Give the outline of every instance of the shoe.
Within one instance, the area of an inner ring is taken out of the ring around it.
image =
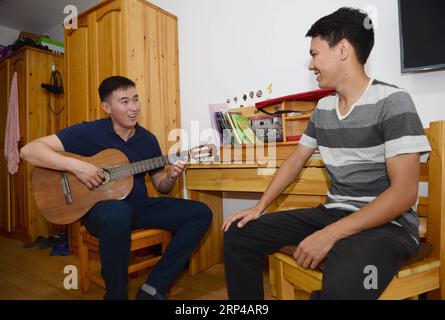
[[[66,233],[58,233],[53,236],[51,236],[48,238],[48,242],[49,240],[51,246],[55,246],[60,245],[68,241]]]
[[[136,300],[167,300],[166,296],[164,294],[157,292],[153,295],[150,294],[140,288],[137,293],[135,299]]]
[[[53,237],[51,236],[47,238],[45,238],[45,240],[38,243],[38,248],[41,249],[47,249],[52,247],[52,242]]]
[[[23,246],[23,248],[40,247],[38,248],[42,247],[48,243],[48,239],[47,238],[42,236],[38,236],[35,241],[23,244],[22,248]]]
[[[50,251],[50,256],[57,256],[55,255],[65,256],[69,254],[68,246],[68,242],[64,242],[53,246],[53,247]]]
[[[46,237],[40,236],[38,236],[35,240],[35,241],[23,244],[22,248],[28,248],[37,247],[40,249],[47,249],[56,246],[60,245],[67,241],[66,233],[60,233],[53,236]]]

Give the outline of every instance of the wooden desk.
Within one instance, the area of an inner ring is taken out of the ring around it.
[[[258,162],[250,164],[239,164],[229,163],[188,165],[185,177],[185,184],[188,191],[188,198],[201,201],[207,204],[213,212],[213,222],[209,231],[193,254],[190,263],[189,270],[190,274],[194,275],[222,261],[223,257],[223,233],[220,229],[223,222],[222,192],[238,192],[263,193],[271,180],[276,169],[295,147],[296,144],[278,145],[276,166],[271,168],[258,164]],[[328,185],[328,179],[322,161],[318,159],[311,159],[307,163],[295,182],[288,187],[279,198],[269,206],[267,211],[283,210],[298,207],[310,207],[325,202]],[[246,151],[244,146],[242,152]]]

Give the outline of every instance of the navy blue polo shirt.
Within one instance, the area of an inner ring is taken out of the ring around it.
[[[163,155],[156,137],[150,132],[136,123],[134,135],[126,142],[114,131],[111,118],[105,118],[89,122],[83,122],[64,129],[56,133],[63,145],[66,152],[74,153],[83,156],[90,157],[103,150],[109,148],[114,148],[123,152],[128,158],[130,163],[157,157]],[[147,196],[147,189],[144,180],[146,173],[141,173],[134,176],[134,182],[133,189],[126,199]],[[164,169],[164,167],[154,170],[155,171]]]

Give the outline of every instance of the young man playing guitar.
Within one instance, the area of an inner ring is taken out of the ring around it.
[[[123,200],[108,200],[99,202],[84,216],[84,224],[89,232],[98,237],[103,276],[106,284],[106,293],[103,299],[127,299],[128,267],[130,256],[130,235],[132,229],[143,228],[155,228],[171,230],[174,234],[164,254],[136,295],[136,299],[165,299],[165,294],[185,265],[193,251],[207,230],[212,220],[212,213],[208,207],[201,202],[176,198],[160,197],[153,198],[147,197],[147,191],[144,179],[145,172],[134,175],[134,184],[131,193]],[[105,149],[112,148],[122,151],[132,163],[162,155],[158,141],[152,133],[137,124],[137,119],[141,108],[134,82],[124,77],[114,76],[103,80],[99,87],[101,107],[110,117],[90,122],[83,122],[64,129],[54,134],[30,142],[21,149],[20,156],[34,166],[70,172],[92,190],[100,186],[105,176],[105,171],[87,162],[60,154],[65,151],[87,157],[92,156]],[[184,170],[186,163],[180,160],[169,167],[166,173],[162,168],[148,172],[154,187],[162,194],[169,193]]]

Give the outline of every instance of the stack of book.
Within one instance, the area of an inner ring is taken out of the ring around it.
[[[249,118],[236,113],[233,113],[227,110],[222,110],[214,113],[216,129],[222,138],[222,143],[225,145],[229,144],[236,145],[248,144],[252,144],[256,142],[256,138],[255,134],[250,125]]]
[[[238,108],[237,110],[228,109],[226,104],[210,104],[209,107],[210,116],[213,128],[219,134],[219,143],[222,145],[233,145],[254,144],[258,142],[283,142],[283,124],[281,115],[256,115],[246,116],[253,113],[247,112],[244,116]]]

